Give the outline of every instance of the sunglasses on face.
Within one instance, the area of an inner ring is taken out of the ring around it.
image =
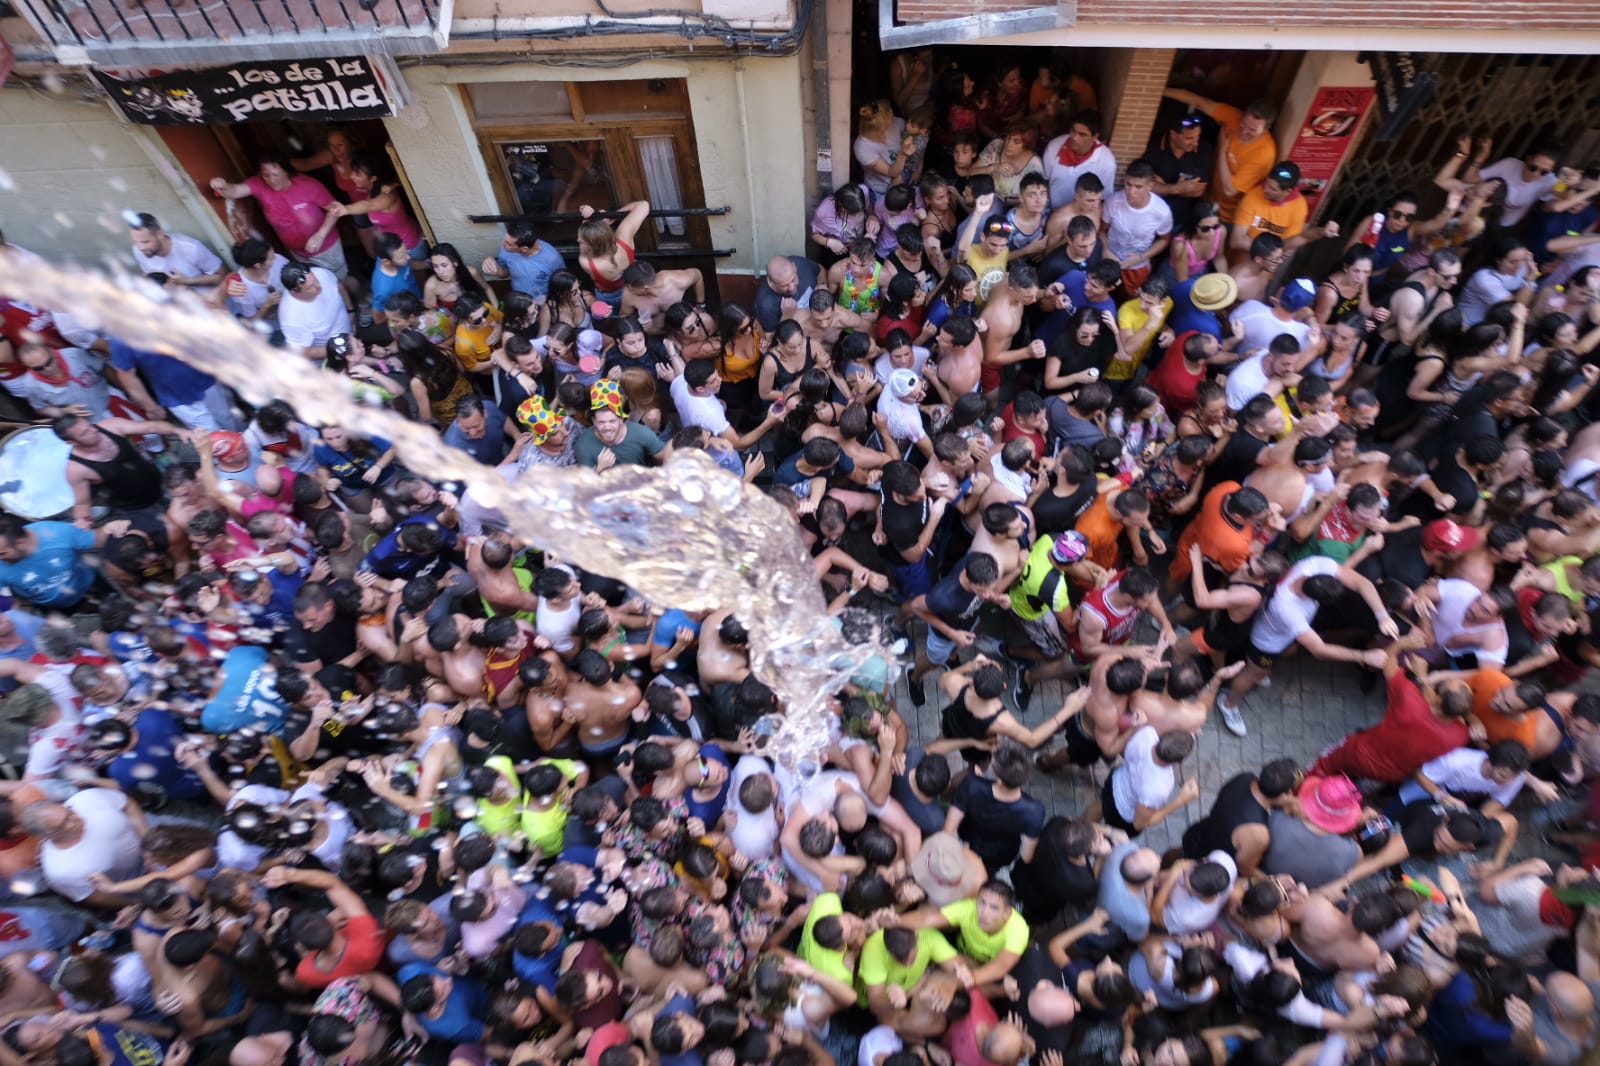
[[[1391,210],[1390,217],[1395,220],[1409,220],[1415,217],[1416,213],[1413,211]]]
[[[1221,228],[1220,222],[1219,224],[1201,225],[1196,227],[1196,231],[1200,233],[1209,233],[1214,232]]]
[[[1191,114],[1180,119],[1179,124],[1179,128],[1188,129],[1200,126],[1203,120],[1201,115],[1196,114]]]
[[[1461,273],[1457,272],[1458,273],[1446,274],[1439,274],[1438,277],[1441,283],[1453,283],[1459,279]]]
[[[468,316],[467,321],[469,325],[480,326],[485,323],[488,319],[487,313],[481,313]]]

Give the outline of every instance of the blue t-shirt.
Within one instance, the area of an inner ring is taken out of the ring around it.
[[[708,763],[715,762],[722,764],[730,773],[724,780],[716,796],[708,801],[700,801],[694,797],[692,789],[684,791],[684,798],[690,816],[700,818],[708,828],[716,824],[720,819],[725,808],[731,783],[731,764],[721,748],[716,743],[707,743],[700,746],[700,757]]]
[[[15,630],[15,635],[20,642],[16,647],[9,650],[0,650],[0,659],[14,659],[25,662],[31,659],[35,652],[34,639],[45,621],[41,616],[17,610],[5,611]],[[20,686],[15,678],[0,678],[0,695],[9,692]]]
[[[676,632],[681,628],[690,628],[698,638],[701,625],[685,612],[676,608],[665,610],[658,620],[653,631],[653,642],[663,646],[671,646],[674,641]]]
[[[680,994],[668,1000],[659,1011],[657,1018],[678,1014],[694,1016],[696,1012],[696,1002],[687,994]],[[702,1066],[703,1059],[698,1047],[693,1047],[676,1054],[663,1054],[659,1056],[660,1066]]]
[[[313,458],[317,464],[329,470],[346,488],[358,492],[371,487],[362,477],[374,464],[375,460],[362,453],[336,450],[327,444],[319,442],[313,449]],[[389,440],[372,435],[366,439],[378,457],[390,450],[391,446]],[[374,484],[382,486],[393,477],[395,469],[392,464],[385,468],[382,474]]]
[[[180,765],[174,755],[175,747],[187,737],[170,713],[153,707],[141,711],[134,725],[135,737],[134,746],[106,766],[106,774],[130,793],[139,785],[159,784],[168,797],[191,800],[203,798],[208,792],[201,778],[191,770]]]
[[[443,435],[444,442],[473,456],[477,461],[486,465],[496,466],[504,459],[510,448],[504,429],[507,417],[491,402],[484,405],[484,415],[487,425],[484,435],[477,439],[469,439],[461,429],[458,421],[452,422]]]
[[[164,1045],[154,1037],[147,1034],[108,1023],[100,1023],[91,1028],[98,1035],[100,1044],[111,1055],[110,1066],[158,1066],[165,1059]]]
[[[154,398],[162,406],[168,407],[201,402],[206,392],[216,382],[213,377],[179,360],[158,352],[137,349],[113,339],[110,346],[111,365],[119,370],[140,372],[147,383]]]
[[[280,730],[289,710],[275,690],[274,671],[268,668],[268,653],[264,648],[252,645],[240,645],[230,650],[223,659],[223,684],[201,712],[201,725],[208,732],[222,734],[249,727],[265,733],[275,733]]]
[[[488,999],[484,986],[477,981],[462,977],[451,977],[452,988],[440,1016],[416,1015],[416,1019],[432,1038],[453,1044],[474,1043],[482,1038]],[[401,986],[418,975],[447,976],[441,970],[414,962],[398,968],[398,976]]]
[[[35,549],[27,558],[14,562],[0,562],[0,582],[8,586],[17,598],[42,606],[70,607],[80,602],[95,580],[96,570],[83,560],[80,554],[95,549],[95,534],[69,523],[44,521],[27,524],[26,528],[38,540]]]
[[[412,579],[424,573],[439,569],[445,563],[440,555],[423,556],[399,551],[398,538],[401,529],[408,524],[434,521],[427,516],[417,515],[403,520],[370,550],[361,564],[361,569],[371,571],[386,579]],[[446,527],[438,526],[443,539],[441,552],[453,550],[457,542],[457,534]]]
[[[1061,309],[1049,314],[1034,332],[1034,337],[1047,345],[1066,330],[1078,309],[1089,307],[1101,312],[1109,312],[1114,316],[1117,311],[1116,303],[1110,298],[1097,302],[1089,302],[1084,288],[1088,272],[1081,270],[1071,270],[1056,280],[1062,284],[1071,303],[1072,310]]]
[[[542,300],[547,297],[551,274],[567,268],[562,255],[548,243],[540,241],[532,254],[506,251],[502,246],[496,257],[509,276],[512,290],[523,292]]]
[[[817,474],[806,474],[800,471],[799,463],[803,455],[803,451],[794,454],[777,467],[773,476],[774,485],[788,488],[800,496],[808,495],[810,482],[816,477],[820,476],[830,478],[835,474],[847,476],[853,473],[855,468],[853,461],[849,456],[841,453],[837,464],[825,472]]]
[[[400,292],[411,292],[420,299],[423,295],[421,287],[416,278],[416,273],[408,267],[400,268],[394,276],[385,273],[381,265],[374,265],[371,284],[372,292],[371,306],[373,310],[387,311],[389,298]]]
[[[1175,286],[1170,290],[1173,306],[1166,323],[1177,335],[1192,331],[1222,337],[1221,325],[1215,312],[1197,309],[1192,303],[1191,291],[1199,277],[1194,277]]]

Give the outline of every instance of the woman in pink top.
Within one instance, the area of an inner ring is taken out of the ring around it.
[[[364,216],[370,219],[377,231],[397,234],[408,251],[414,268],[419,271],[425,268],[428,256],[427,245],[419,225],[411,214],[397,182],[381,181],[377,165],[367,156],[357,156],[351,160],[350,171],[358,196],[351,204],[332,203],[325,207],[326,216],[319,230],[332,230],[338,218]]]
[[[1203,201],[1195,205],[1192,215],[1192,225],[1173,240],[1168,258],[1179,284],[1208,272],[1226,270],[1226,260],[1224,255],[1226,230],[1219,218],[1219,210],[1215,204]]]
[[[301,173],[309,173],[326,167],[332,170],[335,185],[347,203],[362,199],[367,195],[357,184],[351,173],[352,161],[357,152],[356,142],[348,132],[340,127],[332,127],[327,131],[324,149],[309,156],[291,160],[292,168]],[[373,256],[373,244],[378,230],[365,218],[357,216],[352,219],[363,247],[369,256]]]
[[[291,175],[287,161],[280,155],[269,153],[260,157],[257,174],[240,183],[231,183],[220,177],[212,179],[210,186],[221,198],[233,200],[255,197],[268,222],[290,255],[328,269],[349,286],[349,272],[341,244],[332,226],[325,226],[327,206],[336,202],[330,191],[318,181],[304,175]]]

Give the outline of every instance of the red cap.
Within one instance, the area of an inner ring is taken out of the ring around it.
[[[212,456],[219,461],[232,462],[249,458],[249,448],[242,434],[234,431],[216,431],[211,434],[210,444]]]
[[[1469,526],[1463,526],[1449,518],[1441,518],[1427,525],[1423,530],[1422,543],[1424,550],[1447,553],[1470,551],[1478,545],[1480,536],[1478,530]]]

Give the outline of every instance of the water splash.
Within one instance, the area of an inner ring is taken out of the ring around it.
[[[677,450],[663,469],[619,465],[603,475],[586,468],[530,467],[515,484],[443,442],[432,428],[356,402],[348,379],[264,342],[258,334],[202,305],[191,292],[167,293],[141,279],[108,277],[0,255],[0,291],[39,306],[61,308],[133,346],[170,355],[214,375],[256,405],[282,398],[310,424],[334,424],[389,440],[406,466],[437,480],[458,480],[471,486],[475,498],[504,514],[513,534],[585,569],[623,581],[657,604],[688,610],[733,609],[749,631],[753,674],[777,693],[786,715],[763,750],[802,775],[817,764],[813,757],[830,740],[831,698],[873,655],[893,656],[881,644],[848,642],[830,617],[796,523],[783,507],[695,450]]]

